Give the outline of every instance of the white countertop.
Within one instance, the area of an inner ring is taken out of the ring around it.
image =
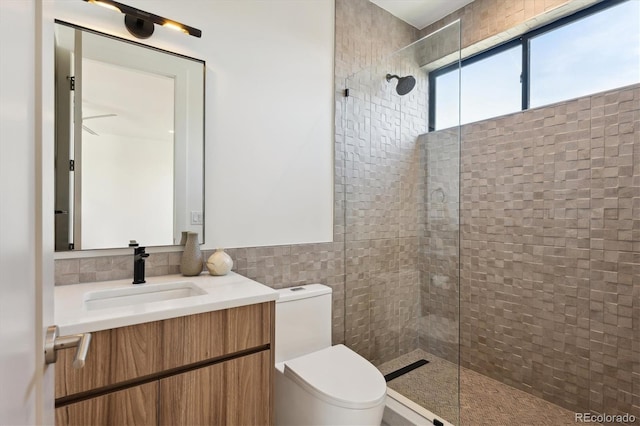
[[[56,286],[54,291],[55,321],[59,328],[60,336],[96,331],[195,314],[277,300],[278,296],[277,291],[250,279],[232,272],[224,276],[212,276],[205,272],[199,276],[187,277],[180,275],[171,275],[146,278],[147,284],[133,285],[130,279],[61,286]],[[136,287],[172,282],[192,282],[205,291],[206,294],[169,300],[90,310],[84,304],[86,293],[100,290]]]

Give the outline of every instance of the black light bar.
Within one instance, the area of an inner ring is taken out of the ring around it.
[[[202,34],[201,30],[148,12],[143,11],[133,7],[111,0],[82,0],[91,3],[116,11],[125,15],[125,26],[131,34],[138,38],[145,39],[151,36],[154,31],[155,25],[159,25],[179,31],[200,38]]]

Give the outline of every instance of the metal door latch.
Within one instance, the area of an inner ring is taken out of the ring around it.
[[[91,333],[87,333],[65,336],[58,336],[59,330],[57,325],[48,326],[45,342],[45,360],[46,364],[56,363],[57,357],[57,351],[74,347],[77,347],[76,351],[73,363],[72,362],[73,367],[78,369],[84,366],[91,339]]]

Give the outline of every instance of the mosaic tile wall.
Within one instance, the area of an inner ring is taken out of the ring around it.
[[[424,233],[424,200],[425,172],[417,139],[420,134],[426,132],[426,112],[427,84],[425,75],[416,66],[411,53],[396,55],[350,77],[347,82],[350,91],[345,110],[346,133],[345,137],[346,205],[346,274],[347,310],[345,340],[349,346],[376,364],[390,360],[417,347],[420,290],[419,239]],[[389,83],[384,79],[387,73],[404,76],[410,74],[415,76],[417,84],[411,93],[401,97],[395,91],[396,81]],[[350,305],[350,300],[358,301]]]
[[[461,240],[461,362],[464,366],[572,410],[605,413],[630,413],[640,417],[640,201],[640,86],[635,86],[467,125],[462,127]],[[439,132],[427,136],[437,142]]]
[[[591,170],[590,267],[590,408],[598,412],[608,412],[612,410],[631,413],[640,419],[640,85],[635,88],[607,93],[591,97],[591,127],[590,166]]]

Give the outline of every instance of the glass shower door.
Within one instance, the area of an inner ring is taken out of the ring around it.
[[[348,78],[345,83],[348,93],[343,104],[344,143],[341,158],[344,176],[345,344],[369,360],[388,376],[389,394],[422,412],[426,409],[448,422],[458,425],[458,325],[459,321],[458,238],[459,126],[454,127],[433,138],[428,132],[428,71],[450,62],[459,63],[460,24],[456,22],[418,41]]]

